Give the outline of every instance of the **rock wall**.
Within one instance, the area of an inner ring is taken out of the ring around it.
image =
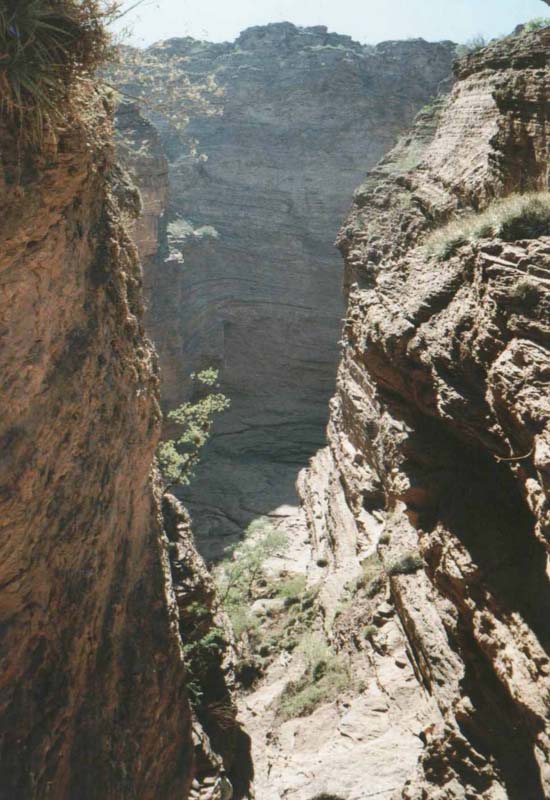
[[[57,143],[48,143],[40,156],[23,155],[13,132],[0,127],[0,237],[1,337],[0,490],[0,796],[6,800],[65,799],[184,798],[203,769],[196,758],[197,737],[209,738],[189,707],[183,636],[193,618],[181,599],[191,592],[176,574],[175,593],[159,499],[149,474],[160,430],[159,379],[155,353],[143,333],[142,278],[137,252],[123,225],[139,209],[139,195],[114,163],[111,101],[98,92],[75,98]],[[202,797],[220,800],[223,759],[214,753],[218,774]],[[193,591],[207,579],[197,567]],[[187,552],[193,549],[187,532]]]
[[[318,454],[302,481],[302,493],[316,551],[329,562],[326,582],[337,594],[340,565],[377,551],[389,582],[389,594],[419,686],[433,703],[428,722],[417,732],[423,747],[420,759],[406,781],[385,787],[388,796],[413,800],[468,798],[539,800],[550,796],[549,636],[550,586],[546,567],[549,537],[550,367],[550,239],[485,238],[473,243],[458,241],[439,259],[424,247],[427,235],[460,209],[485,209],[495,199],[515,192],[547,191],[550,66],[550,31],[509,37],[460,62],[451,99],[419,117],[416,129],[366,178],[338,240],[345,259],[348,300],[342,356],[328,430],[329,447]],[[394,682],[392,692],[398,708],[407,687]],[[355,621],[355,626],[377,624],[371,610]],[[384,649],[384,637],[374,633],[373,648]],[[389,717],[388,731],[398,723]]]
[[[157,262],[146,269],[146,284],[149,289],[149,330],[157,346],[163,370],[163,402],[168,409],[188,398],[191,372],[210,365],[220,369],[223,389],[233,404],[217,427],[217,434],[207,452],[197,480],[185,496],[201,538],[237,532],[249,519],[295,502],[294,475],[323,442],[328,400],[333,391],[342,313],[340,268],[333,242],[352,193],[367,168],[375,164],[449,76],[455,49],[451,42],[432,44],[419,40],[364,46],[320,27],[303,29],[284,23],[246,30],[234,43],[217,44],[177,38],[155,46],[146,52],[183,70],[197,86],[213,85],[208,108],[191,112],[184,139],[150,108],[170,161],[170,202]]]

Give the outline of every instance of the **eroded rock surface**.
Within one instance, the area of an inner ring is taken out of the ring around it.
[[[99,92],[76,97],[57,145],[48,144],[42,155],[27,159],[9,131],[1,127],[0,204],[0,289],[0,371],[2,382],[0,425],[0,796],[6,800],[75,799],[186,798],[193,781],[206,784],[200,798],[227,800],[234,756],[213,742],[213,726],[197,719],[190,708],[185,646],[196,617],[190,603],[198,595],[213,604],[212,585],[193,547],[188,529],[180,535],[170,526],[170,544],[164,531],[159,495],[149,475],[160,430],[159,383],[156,356],[143,331],[142,277],[137,252],[124,223],[136,216],[140,197],[114,162],[111,103]],[[231,706],[230,670],[218,671],[216,690],[227,704],[226,724],[238,737]],[[173,551],[184,538],[188,581],[183,580]],[[214,621],[208,608],[202,631],[206,635]],[[213,766],[207,775],[200,757],[206,751]],[[226,641],[219,648],[220,659],[230,652]],[[246,749],[239,754],[246,765]]]
[[[221,369],[222,387],[233,403],[219,425],[196,482],[185,494],[203,545],[236,531],[260,513],[287,513],[284,506],[295,504],[294,475],[323,442],[328,400],[333,392],[342,314],[341,273],[333,243],[351,195],[368,167],[373,166],[449,76],[454,52],[453,43],[388,42],[369,48],[319,27],[303,29],[284,23],[246,30],[234,43],[216,44],[176,38],[149,49],[159,59],[183,59],[181,66],[197,85],[215,85],[209,110],[192,112],[185,133],[185,142],[154,113],[170,164],[170,197],[166,236],[161,243],[158,263],[146,268],[150,301],[149,329],[159,351],[163,374],[163,401],[168,409],[188,398],[191,372],[210,365]]]
[[[542,800],[550,795],[549,626],[550,586],[546,569],[550,518],[548,469],[550,352],[550,238],[506,241],[492,238],[457,245],[439,260],[423,246],[429,232],[462,209],[487,207],[493,199],[515,192],[548,190],[549,31],[508,38],[468,58],[458,66],[458,82],[446,104],[419,119],[417,128],[370,176],[356,194],[355,205],[338,241],[345,259],[348,303],[337,392],[330,405],[329,448],[317,455],[301,486],[315,547],[329,563],[327,585],[337,593],[341,557],[377,551],[389,580],[390,595],[416,676],[434,702],[429,725],[422,731],[423,750],[417,767],[391,796],[411,800],[491,799]]]

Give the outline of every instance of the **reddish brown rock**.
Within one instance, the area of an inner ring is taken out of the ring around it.
[[[1,129],[0,206],[0,285],[2,291],[0,369],[2,384],[0,423],[0,584],[0,796],[9,800],[37,798],[185,798],[194,773],[191,723],[175,603],[158,504],[149,474],[159,431],[158,377],[154,354],[142,330],[141,273],[136,251],[120,219],[137,200],[112,162],[110,110],[99,95],[85,98],[70,116],[57,145],[31,163],[21,156],[8,130]]]

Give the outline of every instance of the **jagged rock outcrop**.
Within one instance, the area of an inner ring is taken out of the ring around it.
[[[550,796],[550,682],[549,639],[550,585],[546,569],[549,538],[550,366],[550,237],[524,239],[513,236],[454,242],[439,259],[425,245],[431,231],[465,208],[483,209],[512,192],[547,191],[550,64],[550,31],[505,38],[459,63],[458,82],[447,103],[419,120],[417,130],[381,163],[357,192],[352,212],[338,239],[346,264],[348,303],[337,392],[332,401],[328,448],[318,454],[301,487],[317,552],[330,561],[329,574],[337,575],[342,562],[377,550],[389,581],[390,596],[417,680],[435,702],[430,723],[420,733],[424,749],[416,769],[390,796],[412,800],[488,799],[539,800]],[[394,683],[392,692],[399,703],[399,685]]]
[[[155,119],[170,161],[170,197],[166,236],[160,244],[158,263],[146,271],[150,310],[148,328],[157,346],[163,370],[163,403],[170,408],[188,398],[191,373],[208,365],[221,369],[222,388],[233,403],[217,427],[217,434],[207,450],[197,479],[185,495],[201,538],[239,531],[250,519],[295,501],[294,475],[323,442],[328,400],[333,391],[342,313],[340,270],[333,242],[352,193],[367,168],[375,164],[449,76],[455,49],[451,42],[435,44],[417,40],[365,46],[319,27],[301,29],[287,23],[248,29],[233,43],[216,44],[177,38],[152,47],[147,52],[185,72],[197,86],[213,85],[209,107],[191,112],[184,140],[160,118],[157,108],[144,109]]]
[[[166,494],[162,501],[163,517],[169,545],[169,555],[179,616],[189,686],[193,699],[193,706],[196,717],[193,733],[196,755],[194,778],[189,800],[239,800],[251,797],[254,771],[250,753],[250,741],[237,719],[235,675],[236,655],[231,627],[225,614],[212,577],[209,573],[203,560],[196,551],[188,514],[182,505],[171,494]]]
[[[160,430],[159,383],[156,356],[142,329],[142,277],[137,252],[123,223],[139,210],[139,195],[113,160],[112,102],[98,91],[79,89],[57,142],[46,143],[42,155],[27,156],[12,131],[0,126],[2,149],[0,169],[0,285],[2,292],[0,319],[2,394],[0,420],[0,586],[0,796],[5,800],[123,798],[185,798],[199,770],[194,739],[205,733],[193,716],[188,698],[183,631],[193,618],[184,608],[185,587],[173,582],[158,493],[151,479],[151,466]],[[197,567],[193,591],[207,579]],[[200,797],[222,798],[215,785]]]

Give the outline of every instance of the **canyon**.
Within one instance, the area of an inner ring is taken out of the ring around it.
[[[126,53],[127,72],[117,75],[117,85],[132,97],[144,90],[143,123],[130,110],[119,117],[123,156],[147,198],[149,225],[143,248],[149,334],[157,346],[161,365],[163,406],[167,411],[193,396],[191,374],[210,366],[220,371],[222,391],[231,399],[231,408],[220,418],[193,485],[180,493],[193,517],[195,533],[205,554],[216,555],[259,515],[283,516],[298,504],[294,487],[297,472],[324,442],[328,403],[334,388],[342,316],[341,270],[334,242],[356,186],[414,119],[415,114],[449,83],[456,45],[415,40],[367,46],[320,28],[299,28],[287,22],[245,30],[234,43],[217,44],[177,38],[152,46],[134,64],[135,53]],[[156,88],[169,82],[171,92],[180,74],[203,94],[204,103],[181,97],[181,111],[165,114]],[[159,207],[166,211],[160,221],[154,222]],[[158,246],[153,252],[156,226]]]

